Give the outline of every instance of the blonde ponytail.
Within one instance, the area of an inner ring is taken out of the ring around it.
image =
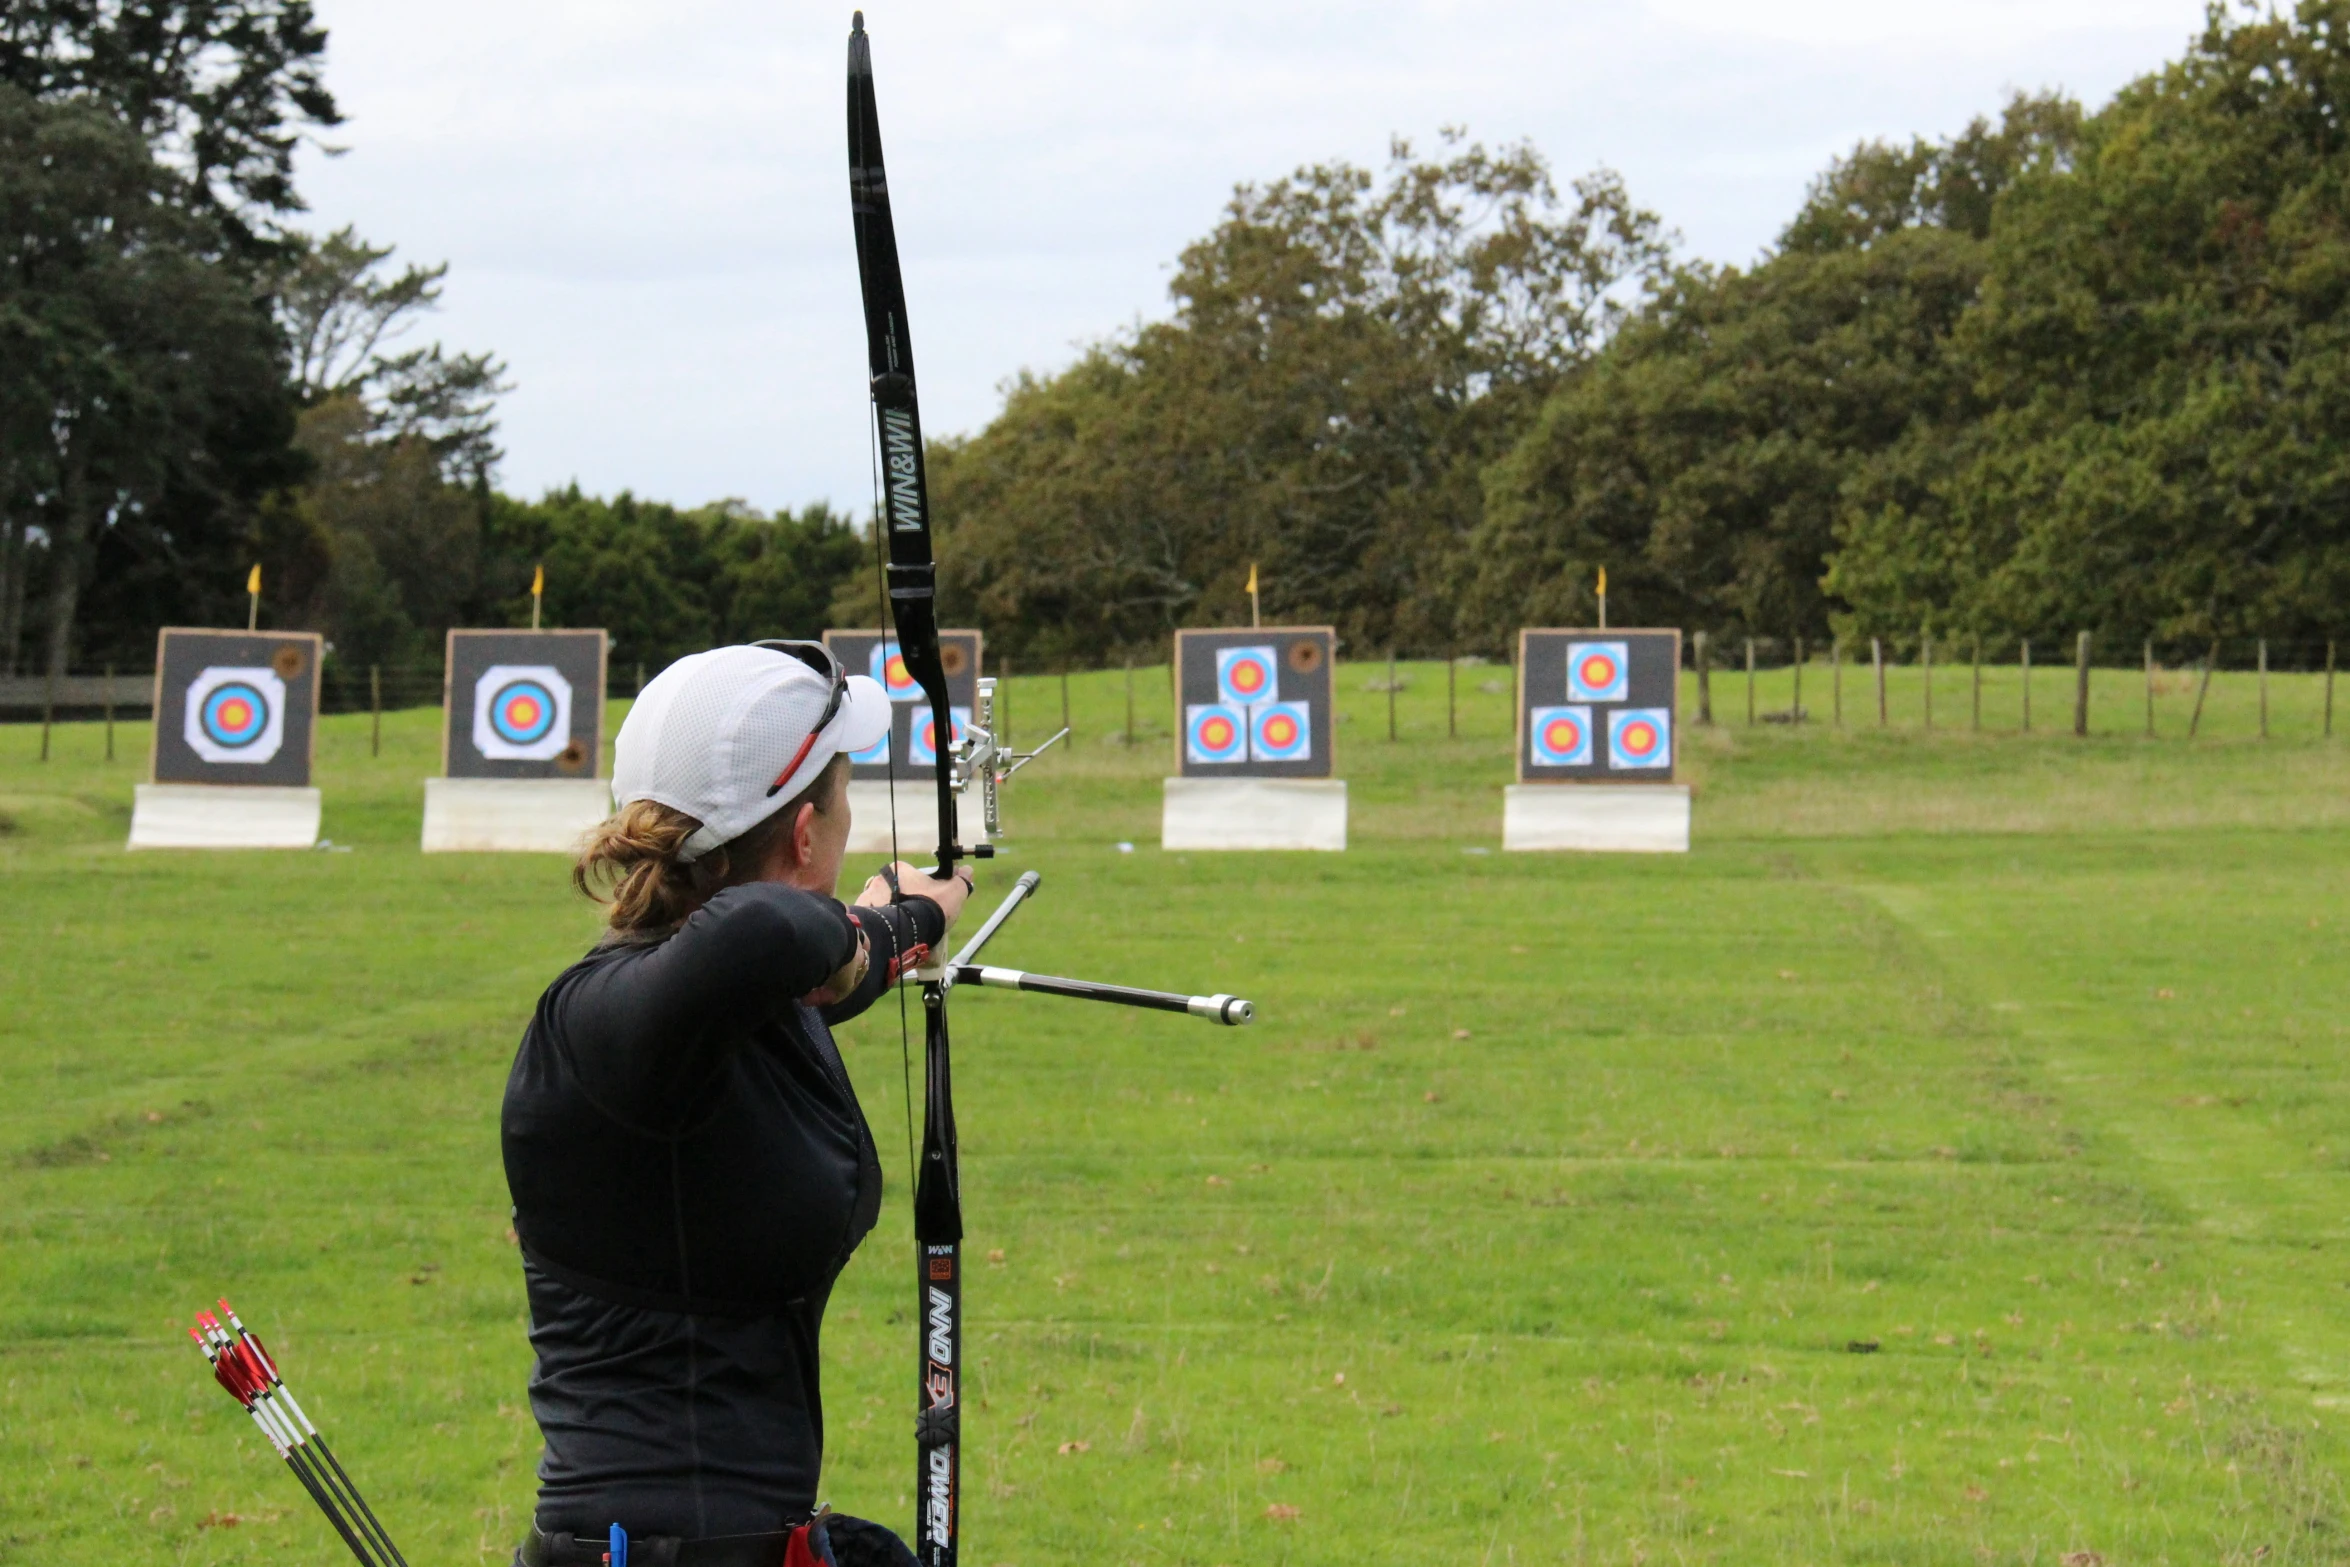
[[[583,895],[609,904],[607,923],[613,931],[625,934],[656,934],[677,926],[720,889],[759,877],[774,838],[809,803],[827,815],[836,806],[847,758],[836,755],[810,787],[745,833],[689,862],[681,857],[684,845],[701,824],[693,817],[651,800],[634,800],[589,832],[573,868],[573,882]],[[609,894],[598,891],[598,883],[608,884]]]

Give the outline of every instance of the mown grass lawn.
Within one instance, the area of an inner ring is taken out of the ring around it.
[[[2035,734],[2013,735],[2014,671],[1990,671],[1984,733],[1970,732],[1966,670],[1942,673],[1931,736],[1906,669],[1885,731],[1847,669],[1846,727],[1744,726],[1743,675],[1716,677],[1717,730],[1684,733],[1698,852],[1674,859],[1502,855],[1509,671],[1465,668],[1448,740],[1443,666],[1408,666],[1391,746],[1383,667],[1346,666],[1339,757],[1353,794],[1356,849],[1343,856],[1166,856],[1154,844],[1169,730],[1164,669],[1136,674],[1142,746],[1126,748],[1122,674],[1075,680],[1076,745],[1021,776],[995,885],[1033,865],[1045,886],[994,949],[1003,963],[1252,997],[1252,1030],[980,991],[957,1002],[958,1085],[972,1256],[967,1554],[975,1565],[1371,1562],[2328,1562],[2350,1559],[2350,1071],[2350,757],[2325,739],[2315,677],[2275,677],[2270,741],[2255,739],[2251,677],[2221,675],[2194,745],[2176,681],[2145,741],[2138,677],[2100,674],[2091,740],[2069,737],[2069,672],[2042,672]],[[121,852],[145,731],[127,724],[107,765],[96,726],[0,730],[0,1554],[53,1567],[331,1560],[340,1549],[187,1346],[181,1324],[222,1290],[264,1331],[416,1564],[502,1560],[527,1515],[536,1442],[495,1126],[501,1081],[531,999],[596,927],[552,857],[421,857],[413,847],[438,714],[391,714],[374,759],[365,718],[326,721],[319,770],[335,853],[210,856]],[[903,1524],[912,1458],[903,1070],[894,1007],[849,1031],[848,1055],[894,1176],[883,1227],[843,1280],[827,1333],[831,1502]],[[1058,718],[1058,683],[1033,678],[1013,698],[1024,736]],[[1760,707],[1792,705],[1783,670]]]

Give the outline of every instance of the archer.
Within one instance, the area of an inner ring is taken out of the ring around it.
[[[620,810],[592,835],[574,871],[583,892],[610,883],[607,934],[547,988],[523,1037],[503,1101],[503,1143],[537,1356],[529,1397],[546,1442],[534,1523],[516,1556],[525,1567],[598,1567],[621,1534],[673,1567],[776,1567],[804,1549],[815,1562],[910,1564],[907,1548],[878,1524],[830,1516],[811,1540],[824,1437],[817,1345],[831,1287],[880,1211],[882,1166],[829,1026],[860,1014],[943,941],[971,890],[967,873],[939,879],[902,864],[869,882],[852,907],[832,899],[848,838],[847,757],[888,733],[891,706],[875,681],[845,674],[818,643],[718,648],[677,661],[647,686],[617,734],[614,796]]]

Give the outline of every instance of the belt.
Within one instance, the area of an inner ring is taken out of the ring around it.
[[[791,1535],[789,1531],[687,1539],[671,1536],[630,1537],[628,1552],[630,1567],[781,1567]],[[605,1537],[580,1537],[568,1532],[542,1533],[534,1523],[516,1553],[521,1567],[602,1567],[608,1550]]]

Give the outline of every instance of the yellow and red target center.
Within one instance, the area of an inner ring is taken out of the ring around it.
[[[1298,732],[1295,720],[1287,715],[1275,715],[1265,723],[1263,733],[1268,744],[1277,747],[1286,747],[1294,743]]]
[[[1263,689],[1266,683],[1265,672],[1260,664],[1253,662],[1244,662],[1235,665],[1231,673],[1231,682],[1235,689],[1245,694],[1253,694]]]
[[[1222,717],[1212,717],[1203,724],[1201,734],[1203,743],[1208,749],[1219,750],[1227,748],[1234,742],[1236,735],[1235,727],[1230,720]]]
[[[1657,743],[1658,737],[1654,726],[1645,722],[1637,722],[1626,726],[1623,736],[1626,749],[1636,754],[1644,754],[1653,750]]]
[[[540,715],[538,703],[532,698],[525,696],[512,699],[508,705],[507,714],[509,724],[518,728],[528,728],[536,723]]]
[[[886,683],[893,689],[902,688],[913,683],[904,661],[902,655],[892,655],[885,661],[884,670]]]
[[[245,700],[233,698],[222,704],[218,711],[219,720],[227,728],[234,730],[245,728],[252,721],[252,709]]]
[[[1579,744],[1581,736],[1578,726],[1570,719],[1557,719],[1546,728],[1545,743],[1552,750],[1563,753],[1571,751]]]
[[[1582,667],[1582,678],[1585,685],[1594,688],[1603,688],[1613,683],[1617,671],[1611,659],[1596,655],[1586,659]]]

